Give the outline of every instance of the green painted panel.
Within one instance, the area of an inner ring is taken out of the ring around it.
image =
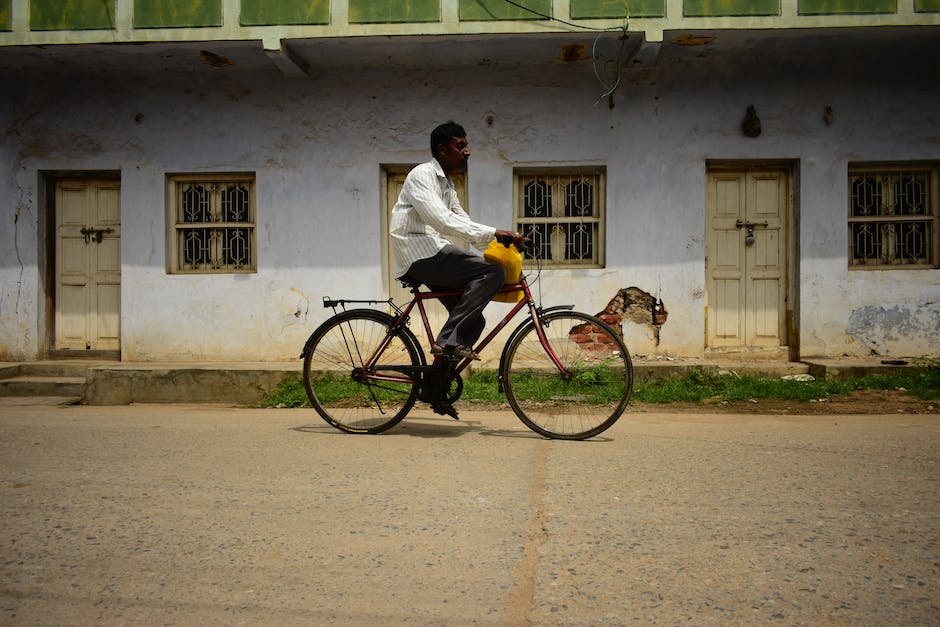
[[[897,0],[799,0],[799,14],[804,15],[864,14],[897,13]]]
[[[38,31],[62,30],[114,29],[115,24],[115,0],[30,0],[29,6],[30,20],[30,29]],[[9,9],[11,3],[7,2],[7,15],[10,16]]]
[[[348,0],[348,19],[350,23],[391,23],[414,22],[439,22],[441,18],[440,0]]]
[[[940,0],[915,0],[915,12],[940,12]]]
[[[0,31],[7,31],[12,30],[12,0],[0,0]]]
[[[570,16],[574,19],[609,18],[648,17],[665,17],[665,0],[570,0]]]
[[[780,0],[684,0],[683,11],[685,16],[693,17],[716,16],[763,16],[780,14]]]
[[[221,26],[222,21],[221,4],[222,0],[134,0],[134,26],[140,28],[184,27]]]
[[[240,24],[245,26],[264,25],[321,24],[330,24],[330,0],[281,0],[275,3],[268,0],[241,0]]]
[[[522,6],[516,6],[503,0],[459,0],[459,20],[466,21],[512,20],[545,19],[538,14],[552,16],[552,0],[519,0],[515,3]]]

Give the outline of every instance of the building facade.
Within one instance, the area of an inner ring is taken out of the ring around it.
[[[309,333],[332,312],[322,307],[322,296],[381,299],[402,294],[391,273],[386,240],[387,216],[407,168],[429,158],[428,133],[437,124],[452,118],[466,126],[473,152],[466,179],[458,182],[464,204],[478,221],[532,235],[542,262],[528,269],[545,304],[621,313],[628,346],[637,354],[688,357],[738,351],[789,358],[881,355],[895,357],[940,356],[940,0],[468,0],[398,1],[122,0],[101,1],[0,0],[0,219],[0,360],[29,360],[61,355],[119,355],[124,361],[295,359]],[[664,323],[655,325],[651,307],[660,300],[669,313]]]

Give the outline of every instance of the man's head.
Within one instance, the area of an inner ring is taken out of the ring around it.
[[[465,170],[470,153],[469,146],[464,128],[455,122],[450,121],[436,127],[431,134],[431,146],[432,154],[440,164],[445,173],[449,175],[454,172]]]

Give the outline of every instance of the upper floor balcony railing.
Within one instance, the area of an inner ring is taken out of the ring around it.
[[[186,41],[262,41],[266,49],[277,50],[285,39],[410,35],[507,34],[623,29],[642,34],[647,42],[661,42],[665,31],[724,29],[786,29],[875,26],[940,25],[940,0],[69,0],[0,0],[0,46],[82,43],[128,43]]]

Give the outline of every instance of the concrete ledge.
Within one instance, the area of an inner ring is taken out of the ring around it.
[[[301,378],[302,364],[298,361],[286,363],[208,363],[200,364],[178,363],[118,363],[88,368],[84,402],[93,405],[117,405],[138,402],[230,402],[236,404],[250,404],[259,402],[285,380]],[[768,362],[718,364],[696,360],[672,360],[652,361],[638,360],[634,365],[635,381],[659,381],[685,377],[696,370],[715,375],[724,370],[764,377],[773,377],[808,372],[805,364]]]
[[[883,375],[892,374],[905,369],[922,369],[926,365],[920,360],[871,358],[873,359],[806,359],[803,363],[807,364],[809,374],[819,379],[849,379],[878,374]]]
[[[300,378],[301,364],[280,364],[123,364],[89,369],[84,402],[93,405],[117,405],[138,402],[230,402],[236,404],[251,404],[259,401],[287,378]]]
[[[645,360],[639,359],[634,361],[634,377],[636,381],[659,381],[685,377],[697,370],[707,374],[715,375],[724,372],[733,372],[739,375],[746,375],[758,377],[775,378],[787,375],[808,373],[808,365],[798,362],[756,361],[674,360]]]

